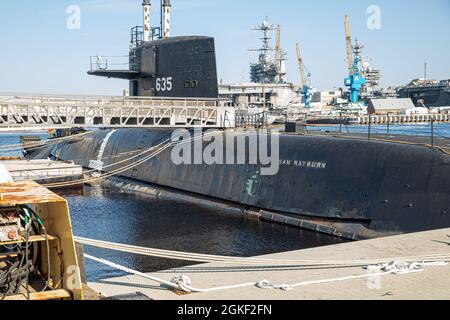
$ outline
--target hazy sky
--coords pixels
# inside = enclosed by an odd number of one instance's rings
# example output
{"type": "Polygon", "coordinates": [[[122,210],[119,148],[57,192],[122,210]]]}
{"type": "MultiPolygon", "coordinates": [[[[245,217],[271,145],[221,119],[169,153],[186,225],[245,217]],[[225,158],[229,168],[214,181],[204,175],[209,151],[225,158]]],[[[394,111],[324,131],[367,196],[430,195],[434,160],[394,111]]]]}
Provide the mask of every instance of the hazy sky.
{"type": "MultiPolygon", "coordinates": [[[[247,51],[260,46],[259,33],[251,30],[267,16],[271,22],[282,26],[282,45],[288,54],[288,80],[298,82],[298,70],[295,52],[295,42],[301,42],[305,63],[312,74],[313,84],[320,90],[343,86],[343,80],[346,75],[344,23],[344,15],[349,13],[353,37],[365,44],[364,57],[371,57],[373,65],[382,69],[382,85],[399,85],[422,76],[424,61],[429,63],[429,77],[440,79],[450,79],[450,0],[278,0],[173,0],[173,35],[206,35],[215,37],[219,78],[226,82],[248,81],[249,64],[257,59],[257,53],[247,51]],[[381,29],[368,28],[367,21],[373,16],[366,11],[371,4],[380,8],[381,29]]],[[[0,6],[0,92],[24,92],[90,94],[121,94],[123,89],[129,89],[126,81],[92,77],[85,75],[89,68],[89,55],[128,55],[130,27],[142,24],[141,0],[2,0],[0,6]],[[67,26],[68,17],[67,7],[76,4],[81,10],[80,29],[70,30],[67,26]]],[[[153,0],[153,25],[159,25],[159,0],[153,0]]]]}

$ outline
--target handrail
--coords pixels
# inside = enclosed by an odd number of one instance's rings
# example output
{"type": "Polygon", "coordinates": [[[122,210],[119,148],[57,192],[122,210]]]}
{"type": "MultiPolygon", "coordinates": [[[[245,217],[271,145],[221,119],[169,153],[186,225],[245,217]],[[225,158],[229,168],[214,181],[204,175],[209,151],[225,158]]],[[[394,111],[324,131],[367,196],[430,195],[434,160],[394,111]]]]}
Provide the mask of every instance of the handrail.
{"type": "Polygon", "coordinates": [[[119,70],[129,70],[130,64],[129,57],[127,56],[102,56],[99,55],[95,56],[90,56],[90,71],[103,71],[110,70],[111,67],[115,67],[119,66],[119,70]]]}
{"type": "MultiPolygon", "coordinates": [[[[135,48],[141,46],[144,41],[144,27],[142,26],[136,26],[130,29],[130,44],[132,48],[135,48]]],[[[153,40],[161,38],[162,34],[162,32],[161,27],[152,27],[150,31],[150,35],[152,42],[153,40]]]]}
{"type": "Polygon", "coordinates": [[[190,98],[166,97],[120,96],[88,95],[68,95],[21,93],[0,93],[0,101],[5,104],[12,103],[26,102],[38,104],[41,103],[59,103],[64,102],[69,103],[86,104],[93,103],[97,105],[108,103],[119,103],[126,104],[126,102],[137,103],[141,102],[143,104],[155,102],[159,103],[182,102],[199,104],[206,105],[207,102],[214,102],[216,106],[235,106],[226,99],[216,98],[190,98]]]}

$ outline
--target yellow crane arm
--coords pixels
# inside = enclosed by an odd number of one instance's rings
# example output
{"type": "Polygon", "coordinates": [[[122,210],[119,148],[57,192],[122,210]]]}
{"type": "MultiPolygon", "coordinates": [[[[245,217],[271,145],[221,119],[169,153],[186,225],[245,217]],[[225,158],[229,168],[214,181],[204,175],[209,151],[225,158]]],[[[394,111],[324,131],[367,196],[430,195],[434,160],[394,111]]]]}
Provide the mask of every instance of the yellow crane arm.
{"type": "Polygon", "coordinates": [[[349,18],[347,14],[345,17],[345,26],[346,40],[347,54],[347,58],[349,74],[351,74],[353,69],[353,63],[354,59],[353,54],[353,49],[351,37],[350,27],[349,18]]]}
{"type": "Polygon", "coordinates": [[[279,24],[277,27],[276,41],[275,56],[275,64],[277,64],[281,63],[281,29],[279,24]]]}
{"type": "Polygon", "coordinates": [[[299,43],[296,44],[297,55],[299,66],[300,76],[302,87],[306,86],[307,83],[305,74],[305,70],[303,60],[301,55],[299,43]]]}

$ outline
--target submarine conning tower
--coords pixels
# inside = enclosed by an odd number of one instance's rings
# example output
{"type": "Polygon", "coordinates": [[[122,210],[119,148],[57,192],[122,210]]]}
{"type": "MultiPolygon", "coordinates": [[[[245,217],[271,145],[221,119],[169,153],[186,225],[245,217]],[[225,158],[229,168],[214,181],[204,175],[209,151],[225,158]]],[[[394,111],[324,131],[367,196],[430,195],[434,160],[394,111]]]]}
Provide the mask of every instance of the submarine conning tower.
{"type": "Polygon", "coordinates": [[[91,57],[91,70],[87,73],[90,75],[129,80],[129,96],[180,98],[218,98],[218,90],[217,71],[214,38],[205,36],[185,36],[171,37],[171,5],[170,0],[161,0],[161,27],[151,27],[151,0],[143,0],[143,26],[136,26],[131,29],[130,49],[128,62],[125,62],[127,69],[115,69],[116,64],[108,63],[108,58],[97,56],[91,57]]]}

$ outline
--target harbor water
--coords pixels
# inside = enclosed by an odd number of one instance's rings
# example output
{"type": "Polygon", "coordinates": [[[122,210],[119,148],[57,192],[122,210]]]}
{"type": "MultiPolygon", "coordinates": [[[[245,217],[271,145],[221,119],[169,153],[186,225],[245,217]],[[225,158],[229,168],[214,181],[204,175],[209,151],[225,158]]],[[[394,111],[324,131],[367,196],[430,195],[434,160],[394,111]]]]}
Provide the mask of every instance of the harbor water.
{"type": "MultiPolygon", "coordinates": [[[[81,189],[59,191],[69,202],[74,234],[78,236],[153,248],[219,255],[247,257],[314,247],[344,242],[344,240],[291,227],[231,215],[182,203],[160,201],[144,196],[126,194],[116,190],[87,186],[81,189]]],[[[189,265],[193,263],[149,257],[145,257],[86,247],[84,251],[94,256],[103,258],[139,271],[151,272],[189,265]]],[[[86,260],[86,267],[89,280],[93,281],[123,275],[121,272],[86,260]]]]}
{"type": "Polygon", "coordinates": [[[23,156],[23,152],[18,148],[16,147],[20,142],[20,137],[25,136],[39,136],[43,140],[48,139],[48,133],[44,131],[32,132],[9,132],[3,131],[5,132],[0,132],[0,157],[19,156],[23,156]]]}

